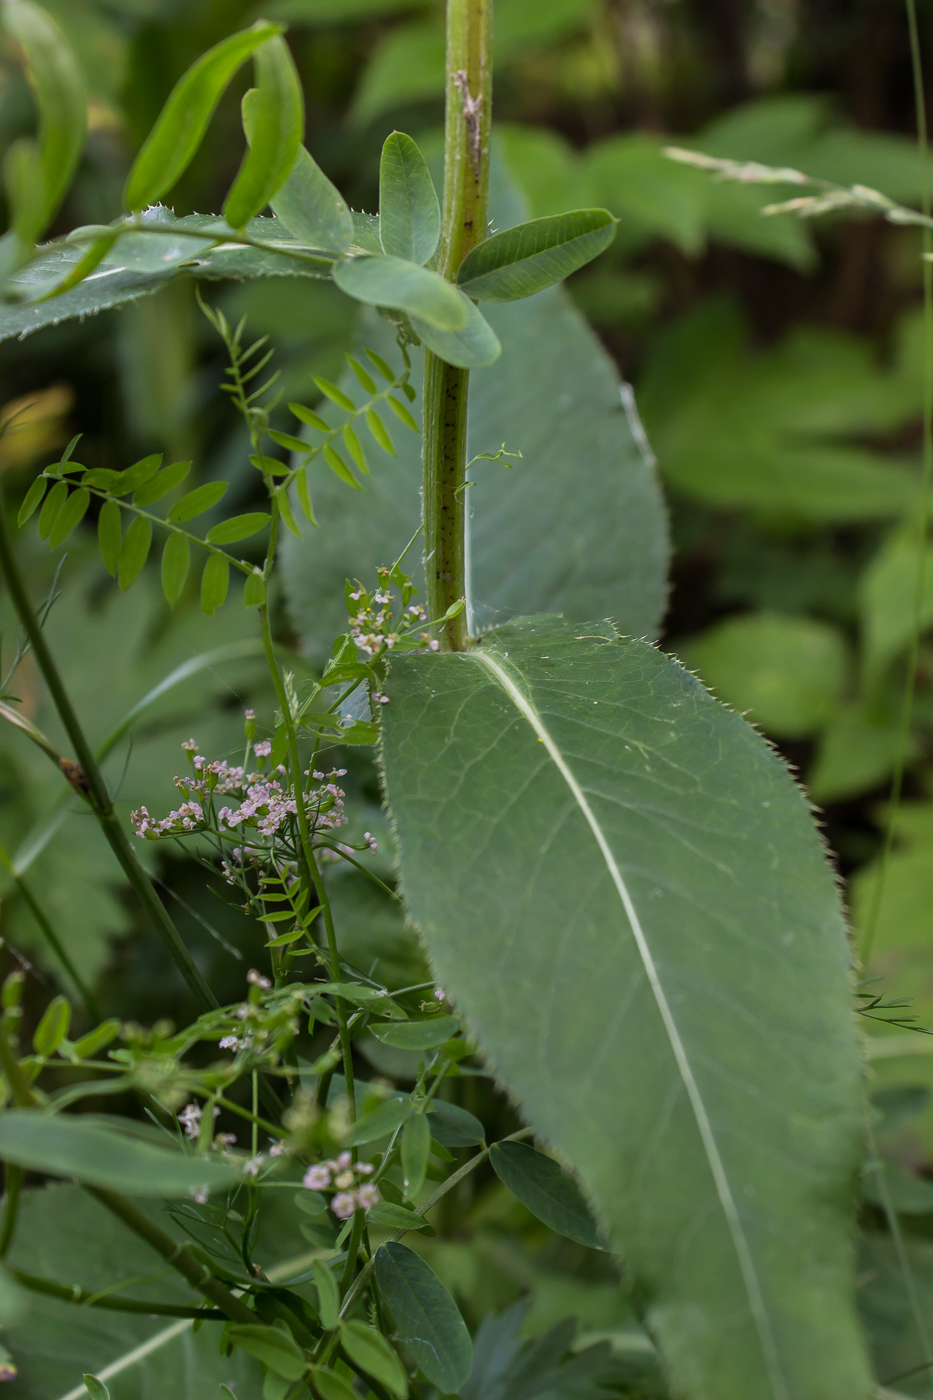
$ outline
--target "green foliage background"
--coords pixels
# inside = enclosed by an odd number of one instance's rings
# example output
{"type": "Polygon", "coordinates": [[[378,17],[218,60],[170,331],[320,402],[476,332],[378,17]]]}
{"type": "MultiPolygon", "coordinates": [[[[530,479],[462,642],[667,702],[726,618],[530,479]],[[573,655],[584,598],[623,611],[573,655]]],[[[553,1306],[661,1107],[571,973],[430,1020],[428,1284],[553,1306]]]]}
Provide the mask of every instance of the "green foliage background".
{"type": "MultiPolygon", "coordinates": [[[[869,220],[808,223],[759,216],[770,190],[719,183],[660,154],[669,139],[711,154],[792,166],[839,183],[859,182],[915,204],[932,173],[915,151],[906,23],[899,0],[771,0],[496,0],[497,159],[533,217],[600,204],[620,219],[614,246],[569,283],[569,292],[633,387],[668,496],[674,580],[661,641],[783,750],[824,815],[826,835],[848,888],[856,940],[873,939],[870,992],[909,1001],[920,1027],[933,1028],[933,646],[924,634],[910,734],[901,731],[918,559],[910,524],[919,507],[921,376],[919,234],[869,220]],[[880,878],[889,786],[903,743],[909,760],[885,878],[880,878]]],[[[441,5],[419,0],[46,0],[80,55],[92,98],[90,144],[57,230],[117,217],[126,169],[176,78],[200,51],[258,16],[286,19],[307,96],[307,146],[357,210],[374,208],[382,136],[398,124],[430,151],[439,148],[443,51],[441,5]]],[[[120,467],[149,451],[195,460],[202,480],[229,479],[228,507],[252,508],[243,441],[213,391],[221,366],[183,281],[125,309],[0,344],[0,402],[35,404],[0,446],[0,468],[13,498],[74,431],[86,466],[120,467]]],[[[0,842],[64,930],[78,971],[98,984],[105,1011],[132,1006],[142,1020],[187,1014],[184,990],[160,955],[133,933],[135,916],[90,819],[61,807],[56,775],[12,729],[0,740],[0,842]]],[[[646,1397],[654,1384],[650,1348],[621,1303],[610,1264],[548,1234],[491,1178],[468,1218],[468,1236],[418,1242],[474,1321],[528,1289],[527,1335],[577,1312],[588,1338],[613,1335],[646,1397]]],[[[78,537],[64,566],[73,584],[53,610],[49,631],[94,739],[101,739],[165,673],[203,650],[248,638],[251,619],[233,602],[209,625],[190,596],[170,615],[153,579],[116,599],[78,537]]],[[[918,1189],[933,1166],[933,1038],[869,1022],[882,1147],[924,1290],[933,1291],[933,1208],[918,1189]]],[[[264,699],[255,662],[241,654],[199,673],[164,698],[109,762],[122,807],[160,806],[180,741],[194,731],[207,752],[235,744],[243,704],[264,699]]],[[[327,283],[277,278],[222,286],[221,304],[277,343],[287,399],[315,403],[314,374],[336,379],[359,328],[354,306],[327,283]]],[[[252,933],[203,890],[196,868],[173,858],[159,872],[181,901],[179,919],[222,1000],[237,976],[217,939],[233,944],[249,967],[252,933]]],[[[357,960],[371,947],[387,980],[408,981],[419,956],[390,904],[346,872],[333,881],[357,960]]],[[[904,1302],[878,1283],[893,1266],[868,1199],[865,1310],[882,1377],[917,1366],[904,1302]]],[[[229,95],[173,201],[179,215],[217,208],[241,158],[238,104],[246,79],[229,95]]],[[[377,562],[357,535],[359,560],[305,558],[290,569],[294,604],[282,623],[311,655],[320,630],[311,588],[377,562]]],[[[26,956],[52,986],[60,975],[8,870],[0,866],[4,957],[26,956]]],[[[33,103],[14,52],[0,51],[0,154],[34,124],[33,103]]],[[[569,312],[561,372],[576,405],[604,371],[569,312]]],[[[555,510],[582,498],[589,516],[610,506],[580,460],[578,481],[546,475],[555,510]]],[[[376,830],[378,789],[367,763],[350,760],[357,819],[376,830]]],[[[654,635],[662,600],[632,580],[631,628],[654,635]]],[[[37,549],[28,562],[35,596],[50,588],[56,559],[37,549]]],[[[506,491],[537,468],[530,422],[524,462],[492,489],[506,491]]],[[[397,1073],[399,1053],[373,1044],[373,1067],[397,1073]]],[[[27,694],[26,712],[54,735],[53,719],[27,694]]],[[[921,618],[933,625],[933,550],[921,618]]],[[[907,1395],[930,1393],[923,1375],[898,1383],[907,1395]]],[[[933,6],[919,13],[926,46],[933,42],[933,6]]],[[[508,560],[508,539],[495,539],[490,557],[508,560]]],[[[493,600],[508,611],[508,577],[493,600]]],[[[572,587],[554,605],[576,610],[572,587]]],[[[15,629],[0,602],[7,647],[15,629]]],[[[522,373],[520,349],[506,373],[522,373]]]]}

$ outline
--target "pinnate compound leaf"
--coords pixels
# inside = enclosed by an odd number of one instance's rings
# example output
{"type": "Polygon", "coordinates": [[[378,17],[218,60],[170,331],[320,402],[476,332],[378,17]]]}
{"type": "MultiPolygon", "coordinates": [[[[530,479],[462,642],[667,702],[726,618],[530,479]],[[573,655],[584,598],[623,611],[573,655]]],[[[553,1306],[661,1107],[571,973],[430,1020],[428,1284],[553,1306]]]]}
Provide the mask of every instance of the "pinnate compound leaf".
{"type": "Polygon", "coordinates": [[[282,26],[260,20],[248,30],[235,33],[206,52],[179,79],[131,169],[124,192],[124,203],[130,211],[140,210],[160,199],[180,178],[194,157],[222,95],[235,73],[250,56],[273,36],[280,34],[282,26]]]}
{"type": "Polygon", "coordinates": [[[852,1016],[848,945],[838,892],[806,804],[780,759],[742,718],[721,706],[680,666],[644,642],[620,638],[606,622],[570,627],[555,619],[532,619],[487,635],[466,653],[393,657],[383,718],[383,777],[398,836],[402,891],[435,966],[492,1066],[537,1132],[573,1164],[638,1289],[678,1393],[701,1400],[866,1400],[873,1393],[855,1317],[851,1181],[861,1154],[861,1064],[852,1016]]]}
{"type": "Polygon", "coordinates": [[[304,1372],[306,1365],[304,1354],[286,1329],[258,1324],[238,1324],[226,1327],[226,1336],[231,1342],[259,1360],[277,1375],[289,1381],[297,1381],[304,1372]]]}
{"type": "Polygon", "coordinates": [[[457,282],[467,295],[478,300],[508,302],[529,296],[564,279],[604,251],[614,239],[616,221],[607,210],[591,209],[537,219],[494,234],[471,250],[458,270],[457,282]]]}
{"type": "Polygon", "coordinates": [[[353,242],[354,226],[352,214],[339,192],[304,147],[300,146],[295,161],[285,181],[270,202],[276,216],[292,235],[315,248],[340,254],[353,242]]]}
{"type": "Polygon", "coordinates": [[[43,500],[47,486],[47,479],[40,474],[32,483],[24,499],[17,516],[17,523],[21,527],[28,521],[43,500]]]}
{"type": "Polygon", "coordinates": [[[103,563],[112,577],[116,576],[123,544],[122,519],[120,507],[113,501],[104,501],[98,519],[98,542],[103,563]]]}
{"type": "Polygon", "coordinates": [[[237,1169],[232,1165],[186,1155],[135,1138],[92,1119],[89,1115],[74,1116],[49,1114],[34,1110],[12,1109],[0,1114],[0,1158],[13,1164],[58,1176],[73,1177],[81,1182],[138,1195],[158,1195],[181,1198],[200,1188],[219,1189],[237,1178],[237,1169]]]}
{"type": "Polygon", "coordinates": [[[557,1233],[594,1249],[604,1248],[590,1211],[576,1183],[558,1164],[544,1154],[522,1143],[505,1142],[493,1145],[490,1155],[490,1161],[498,1177],[536,1217],[557,1233]]]}
{"type": "Polygon", "coordinates": [[[152,537],[152,525],[147,517],[136,517],[130,524],[125,535],[120,553],[117,575],[118,584],[123,591],[128,590],[135,581],[145,565],[151,545],[152,537]]]}
{"type": "Polygon", "coordinates": [[[415,312],[409,312],[412,327],[425,346],[446,362],[461,368],[480,369],[494,364],[501,354],[502,346],[496,333],[483,315],[470,299],[462,294],[464,306],[465,324],[461,330],[448,330],[440,328],[415,312]]]}
{"type": "Polygon", "coordinates": [[[209,530],[206,537],[209,542],[218,545],[238,542],[257,533],[267,525],[271,516],[265,512],[253,512],[233,517],[220,523],[209,530]]]}
{"type": "Polygon", "coordinates": [[[375,1253],[375,1270],[379,1288],[393,1318],[400,1337],[425,1376],[444,1394],[457,1392],[469,1376],[472,1364],[472,1345],[469,1334],[454,1301],[427,1263],[410,1249],[396,1242],[388,1242],[375,1253]]]}
{"type": "Polygon", "coordinates": [[[226,599],[229,586],[229,563],[223,555],[211,553],[208,557],[202,574],[201,589],[201,611],[208,616],[212,616],[223,604],[226,599]]]}
{"type": "Polygon", "coordinates": [[[90,493],[86,488],[81,487],[70,494],[57,515],[49,536],[49,546],[54,549],[63,543],[84,518],[90,502],[90,493]]]}
{"type": "Polygon", "coordinates": [[[194,518],[210,509],[222,499],[228,487],[228,483],[224,481],[207,482],[187,493],[168,512],[168,519],[176,523],[183,523],[194,518]]]}
{"type": "Polygon", "coordinates": [[[361,302],[401,310],[433,329],[447,333],[464,332],[468,325],[470,303],[456,288],[437,273],[396,256],[366,255],[343,258],[334,265],[333,278],[337,286],[346,294],[361,302]]]}
{"type": "Polygon", "coordinates": [[[301,84],[287,44],[281,36],[276,36],[260,47],[255,56],[258,86],[246,94],[243,100],[243,121],[248,137],[248,150],[223,208],[224,217],[233,228],[239,229],[263,210],[284,182],[295,162],[299,151],[304,120],[304,105],[301,84]]]}
{"type": "Polygon", "coordinates": [[[412,138],[400,132],[392,132],[384,143],[380,166],[379,230],[382,247],[385,253],[423,265],[434,255],[440,235],[441,219],[439,202],[429,169],[419,148],[412,138]]]}
{"type": "Polygon", "coordinates": [[[134,504],[141,507],[150,505],[161,499],[184,481],[190,470],[192,463],[188,461],[180,461],[168,465],[140,487],[134,494],[134,504]]]}
{"type": "Polygon", "coordinates": [[[331,1330],[337,1325],[340,1305],[340,1295],[337,1282],[332,1271],[320,1260],[315,1260],[311,1266],[318,1297],[318,1308],[322,1324],[326,1330],[331,1330]]]}
{"type": "Polygon", "coordinates": [[[436,1098],[432,1102],[428,1121],[432,1137],[443,1146],[454,1147],[477,1145],[485,1142],[485,1130],[479,1119],[458,1105],[436,1098]]]}
{"type": "Polygon", "coordinates": [[[161,580],[164,595],[170,606],[174,606],[182,595],[190,566],[190,543],[187,536],[173,531],[166,541],[163,551],[161,563],[161,580]]]}
{"type": "Polygon", "coordinates": [[[402,1400],[408,1393],[408,1380],[399,1358],[385,1339],[377,1330],[361,1321],[354,1320],[342,1322],[340,1332],[341,1346],[352,1364],[384,1385],[402,1400]]]}
{"type": "Polygon", "coordinates": [[[332,1371],[320,1366],[313,1366],[310,1371],[314,1385],[322,1400],[359,1400],[358,1393],[348,1380],[332,1371]]]}

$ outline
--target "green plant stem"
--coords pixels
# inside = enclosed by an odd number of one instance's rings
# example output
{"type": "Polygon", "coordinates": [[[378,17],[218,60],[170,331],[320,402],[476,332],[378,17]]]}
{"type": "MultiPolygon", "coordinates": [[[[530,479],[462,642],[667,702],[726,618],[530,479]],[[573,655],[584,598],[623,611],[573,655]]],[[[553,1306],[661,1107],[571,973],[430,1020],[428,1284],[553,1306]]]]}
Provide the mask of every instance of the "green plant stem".
{"type": "MultiPolygon", "coordinates": [[[[304,787],[297,733],[288,696],[275,654],[267,606],[263,606],[260,611],[266,656],[289,740],[289,751],[296,797],[297,821],[306,877],[314,887],[324,922],[327,941],[331,980],[339,984],[342,980],[339,952],[331,907],[315,856],[304,803],[304,787]]],[[[345,1075],[349,1122],[356,1120],[355,1084],[352,1060],[352,1047],[348,1029],[348,1004],[343,997],[336,996],[335,1007],[345,1075]]]]}
{"type": "Polygon", "coordinates": [[[243,1323],[255,1323],[256,1314],[237,1298],[212,1272],[208,1265],[196,1256],[190,1243],[180,1243],[160,1229],[135,1203],[118,1193],[107,1189],[85,1185],[88,1192],[163,1258],[166,1263],[183,1277],[195,1291],[200,1293],[230,1320],[243,1323]]]}
{"type": "MultiPolygon", "coordinates": [[[[491,0],[448,0],[444,190],[439,271],[451,281],[466,254],[485,238],[487,226],[491,96],[491,0]]],[[[453,367],[426,350],[424,365],[423,441],[425,560],[428,616],[441,617],[466,594],[465,497],[469,371],[453,367]]],[[[445,622],[439,636],[443,650],[464,650],[469,641],[467,610],[445,622]]]]}
{"type": "Polygon", "coordinates": [[[68,976],[81,999],[88,1015],[94,1021],[99,1022],[102,1018],[100,1010],[93,995],[81,978],[50,921],[24,878],[18,874],[4,847],[0,843],[0,861],[8,871],[20,896],[32,915],[34,921],[68,976]]]}
{"type": "Polygon", "coordinates": [[[128,834],[116,814],[105,782],[77,716],[29,599],[16,560],[4,513],[0,507],[0,571],[58,714],[76,755],[77,764],[64,772],[72,786],[86,798],[129,883],[186,983],[202,1009],[214,1009],[218,1004],[133,851],[128,834]]]}
{"type": "Polygon", "coordinates": [[[10,1164],[5,1164],[5,1175],[2,1222],[0,1222],[0,1259],[6,1258],[13,1241],[18,1219],[20,1198],[23,1179],[23,1169],[10,1164]]]}
{"type": "Polygon", "coordinates": [[[224,1312],[197,1307],[162,1304],[149,1301],[99,1295],[77,1287],[62,1284],[13,1269],[13,1276],[24,1287],[31,1291],[81,1306],[153,1316],[188,1318],[195,1320],[227,1320],[224,1312]]]}

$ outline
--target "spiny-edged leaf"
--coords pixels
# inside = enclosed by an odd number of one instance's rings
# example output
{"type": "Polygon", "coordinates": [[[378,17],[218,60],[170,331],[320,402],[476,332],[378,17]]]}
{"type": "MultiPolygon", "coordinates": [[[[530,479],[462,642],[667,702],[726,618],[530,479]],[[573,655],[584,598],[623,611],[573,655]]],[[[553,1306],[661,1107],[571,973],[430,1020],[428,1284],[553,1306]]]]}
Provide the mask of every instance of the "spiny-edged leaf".
{"type": "Polygon", "coordinates": [[[416,1196],[424,1182],[430,1148],[431,1133],[425,1113],[411,1114],[403,1126],[401,1142],[401,1160],[403,1179],[403,1192],[406,1200],[411,1200],[416,1196]]]}
{"type": "MultiPolygon", "coordinates": [[[[624,632],[654,637],[666,603],[667,531],[657,478],[630,394],[624,401],[616,368],[562,289],[553,289],[529,300],[488,309],[506,352],[494,369],[471,375],[467,457],[505,447],[524,456],[509,469],[497,463],[477,461],[468,474],[477,484],[469,490],[471,601],[477,624],[483,628],[524,611],[559,612],[573,620],[614,614],[624,632]]],[[[329,655],[331,639],[345,627],[343,588],[346,577],[369,579],[379,565],[400,555],[420,523],[421,440],[413,433],[400,431],[381,404],[375,412],[393,431],[398,457],[384,459],[364,492],[351,494],[322,470],[314,478],[314,505],[322,531],[284,547],[285,582],[291,614],[307,649],[316,658],[329,655]]],[[[397,365],[389,328],[364,327],[366,343],[397,365]]],[[[423,591],[420,556],[412,549],[406,565],[423,591]]],[[[420,356],[413,352],[415,382],[420,392],[420,356]]]]}
{"type": "Polygon", "coordinates": [[[511,301],[529,296],[564,279],[604,251],[614,239],[616,220],[606,210],[590,209],[537,219],[493,235],[476,246],[466,257],[458,270],[457,279],[462,290],[473,299],[491,301],[511,301]]]}
{"type": "MultiPolygon", "coordinates": [[[[201,1400],[216,1400],[221,1382],[232,1382],[239,1400],[259,1400],[262,1387],[259,1363],[240,1350],[223,1357],[218,1346],[219,1331],[209,1326],[193,1332],[190,1324],[176,1318],[81,1307],[53,1298],[32,1293],[28,1313],[4,1335],[4,1342],[14,1353],[19,1372],[13,1391],[22,1400],[49,1400],[81,1391],[81,1374],[106,1375],[109,1388],[123,1400],[152,1400],[152,1378],[156,1376],[159,1398],[191,1396],[201,1400]],[[145,1346],[145,1359],[140,1359],[139,1348],[145,1346]]],[[[148,1280],[123,1291],[123,1295],[179,1306],[190,1306],[194,1298],[186,1282],[172,1270],[155,1281],[152,1250],[78,1186],[59,1184],[23,1191],[16,1238],[7,1261],[11,1267],[70,1286],[76,1284],[92,1294],[111,1288],[115,1280],[114,1260],[123,1279],[148,1280]]],[[[166,1215],[153,1212],[161,1228],[180,1235],[166,1215]]]]}
{"type": "Polygon", "coordinates": [[[145,565],[150,549],[152,537],[152,526],[148,518],[137,517],[131,521],[124,537],[118,565],[117,577],[120,588],[125,591],[133,584],[145,565]]]}
{"type": "Polygon", "coordinates": [[[286,1329],[258,1324],[237,1324],[226,1328],[226,1337],[233,1343],[258,1359],[277,1375],[289,1381],[298,1381],[307,1366],[304,1354],[286,1329]]]}
{"type": "Polygon", "coordinates": [[[444,1394],[458,1391],[469,1375],[472,1363],[472,1346],[469,1334],[454,1301],[427,1263],[407,1247],[390,1241],[377,1250],[375,1257],[376,1277],[383,1297],[391,1313],[400,1337],[425,1376],[444,1394]]]}
{"type": "Polygon", "coordinates": [[[441,223],[439,202],[429,169],[419,148],[412,138],[400,132],[392,132],[384,143],[380,166],[379,225],[381,244],[385,253],[423,265],[433,256],[439,240],[441,223]]]}
{"type": "Polygon", "coordinates": [[[170,606],[174,606],[182,595],[190,566],[190,543],[187,536],[173,531],[169,535],[164,547],[161,562],[161,580],[163,592],[170,606]]]}
{"type": "Polygon", "coordinates": [[[179,179],[195,155],[222,95],[235,73],[250,56],[273,36],[281,32],[282,26],[260,20],[248,30],[241,31],[220,42],[200,57],[179,79],[131,169],[124,192],[124,203],[129,210],[138,210],[159,200],[179,179]]]}
{"type": "Polygon", "coordinates": [[[402,1400],[408,1395],[408,1378],[397,1355],[382,1335],[374,1328],[359,1320],[343,1321],[340,1330],[340,1344],[352,1364],[384,1385],[402,1400]]]}
{"type": "Polygon", "coordinates": [[[535,1216],[557,1233],[594,1249],[600,1249],[604,1247],[586,1202],[575,1181],[550,1158],[525,1144],[505,1142],[491,1147],[490,1162],[500,1179],[535,1216]]]}
{"type": "Polygon", "coordinates": [[[494,364],[500,357],[502,348],[498,337],[484,316],[469,298],[462,294],[465,322],[463,329],[449,331],[431,323],[416,312],[409,313],[412,326],[422,343],[436,355],[448,363],[461,368],[480,369],[494,364]]]}
{"type": "Polygon", "coordinates": [[[433,329],[445,332],[464,332],[469,320],[469,301],[439,274],[398,257],[382,255],[363,255],[341,258],[333,267],[333,278],[338,287],[348,295],[362,302],[401,310],[433,329]]]}
{"type": "Polygon", "coordinates": [[[43,540],[48,539],[60,512],[65,504],[68,494],[67,484],[63,481],[58,481],[51,489],[46,497],[39,514],[38,531],[40,536],[43,540]]]}
{"type": "Polygon", "coordinates": [[[336,1279],[332,1271],[320,1260],[315,1260],[311,1266],[318,1297],[318,1309],[323,1327],[327,1330],[332,1330],[337,1324],[340,1305],[340,1293],[336,1279]]]}
{"type": "Polygon", "coordinates": [[[134,495],[134,504],[141,507],[150,505],[161,499],[184,481],[190,470],[192,463],[188,461],[179,461],[166,466],[137,490],[134,495]]]}
{"type": "Polygon", "coordinates": [[[38,173],[42,190],[37,192],[38,218],[31,231],[21,231],[28,241],[34,241],[54,216],[72,179],[83,149],[87,123],[87,94],[80,68],[61,29],[44,9],[28,0],[15,0],[3,8],[3,24],[22,47],[36,96],[40,119],[38,173]]]}
{"type": "Polygon", "coordinates": [[[281,36],[276,36],[260,47],[254,56],[258,85],[243,98],[243,121],[248,137],[248,149],[223,208],[224,217],[233,228],[239,229],[263,210],[284,182],[296,160],[300,146],[304,120],[304,105],[301,84],[287,44],[281,36]]]}
{"type": "Polygon", "coordinates": [[[194,518],[210,509],[222,499],[228,488],[228,483],[224,481],[207,482],[183,496],[168,512],[168,519],[176,523],[183,523],[194,518]]]}
{"type": "Polygon", "coordinates": [[[445,1100],[436,1099],[432,1101],[428,1121],[432,1137],[443,1146],[457,1147],[482,1144],[485,1139],[485,1131],[480,1120],[463,1108],[445,1100]]]}
{"type": "Polygon", "coordinates": [[[0,1158],[10,1163],[57,1176],[74,1177],[81,1182],[138,1195],[182,1197],[197,1189],[219,1189],[237,1178],[236,1166],[176,1152],[121,1132],[87,1115],[50,1114],[36,1110],[10,1109],[0,1115],[0,1158]]]}
{"type": "Polygon", "coordinates": [[[90,493],[86,488],[81,487],[70,494],[57,515],[49,535],[49,548],[55,548],[63,543],[84,518],[90,502],[90,493]]]}
{"type": "Polygon", "coordinates": [[[456,1033],[459,1025],[453,1016],[443,1016],[427,1020],[388,1025],[370,1025],[370,1032],[383,1043],[401,1049],[419,1050],[436,1047],[456,1033]]]}
{"type": "Polygon", "coordinates": [[[120,508],[114,501],[105,501],[101,508],[98,520],[98,542],[103,563],[112,577],[116,576],[123,544],[122,515],[120,508]]]}
{"type": "Polygon", "coordinates": [[[647,1317],[672,1373],[673,1388],[695,1400],[867,1400],[872,1390],[854,1314],[851,1179],[861,1153],[861,1064],[852,1016],[848,945],[838,892],[807,805],[779,758],[744,720],[715,701],[686,670],[644,642],[620,638],[605,621],[573,627],[545,617],[494,631],[464,653],[393,657],[383,721],[383,776],[398,835],[402,890],[436,968],[490,1062],[537,1132],[574,1165],[647,1305],[647,1317]]]}
{"type": "Polygon", "coordinates": [[[226,558],[219,554],[211,553],[206,561],[202,575],[201,586],[201,611],[208,616],[212,616],[223,604],[226,598],[229,586],[229,564],[226,558]]]}
{"type": "Polygon", "coordinates": [[[287,178],[270,202],[274,213],[293,236],[315,248],[338,254],[344,252],[353,241],[354,227],[352,214],[339,192],[306,149],[302,145],[287,178]]]}
{"type": "Polygon", "coordinates": [[[271,517],[267,512],[253,512],[231,518],[211,528],[206,537],[209,542],[220,545],[238,542],[257,533],[267,525],[271,517]]]}
{"type": "Polygon", "coordinates": [[[44,476],[40,475],[32,483],[23,501],[17,516],[17,523],[21,527],[29,520],[43,499],[48,483],[44,476]]]}

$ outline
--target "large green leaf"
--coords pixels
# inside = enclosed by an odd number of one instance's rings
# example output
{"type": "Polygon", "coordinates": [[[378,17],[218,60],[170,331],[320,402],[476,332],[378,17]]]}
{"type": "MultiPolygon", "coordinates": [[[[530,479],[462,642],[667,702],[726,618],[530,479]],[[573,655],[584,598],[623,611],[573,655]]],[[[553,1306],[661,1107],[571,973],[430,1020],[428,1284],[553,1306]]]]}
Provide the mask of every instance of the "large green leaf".
{"type": "MultiPolygon", "coordinates": [[[[261,1400],[262,1382],[258,1363],[238,1349],[228,1358],[219,1351],[220,1323],[208,1323],[194,1333],[190,1320],[77,1306],[47,1296],[31,1295],[26,1319],[2,1335],[20,1373],[10,1392],[18,1400],[87,1400],[80,1379],[89,1371],[102,1379],[117,1400],[215,1400],[222,1382],[232,1387],[239,1400],[261,1400]]],[[[77,1186],[60,1185],[24,1193],[17,1235],[7,1263],[14,1269],[95,1293],[120,1285],[119,1296],[178,1306],[196,1306],[203,1301],[140,1240],[77,1186]]],[[[289,1203],[264,1202],[264,1227],[258,1253],[271,1280],[290,1278],[310,1264],[306,1254],[298,1260],[289,1225],[290,1193],[269,1193],[289,1197],[289,1203]]],[[[163,1214],[159,1226],[180,1235],[163,1214]]]]}
{"type": "Polygon", "coordinates": [[[526,297],[563,280],[604,251],[611,244],[615,230],[615,220],[606,210],[580,209],[568,213],[534,220],[491,235],[468,254],[458,271],[457,282],[467,295],[476,299],[495,302],[507,302],[526,297]]]}
{"type": "Polygon", "coordinates": [[[423,264],[433,256],[440,236],[441,218],[439,202],[430,172],[420,150],[411,137],[397,131],[390,134],[384,143],[380,166],[380,236],[385,253],[423,264]]]}
{"type": "Polygon", "coordinates": [[[260,214],[285,181],[298,156],[304,124],[304,104],[301,83],[287,44],[280,36],[275,36],[259,48],[255,58],[258,86],[245,95],[243,102],[244,129],[249,126],[248,149],[224,205],[224,216],[233,228],[240,229],[252,218],[260,214]]]}
{"type": "Polygon", "coordinates": [[[689,673],[646,643],[619,638],[608,622],[573,628],[546,617],[502,628],[465,653],[394,658],[383,717],[385,789],[398,833],[402,889],[440,977],[494,1068],[537,1131],[574,1165],[637,1288],[679,1394],[698,1400],[868,1400],[870,1384],[854,1314],[852,1187],[861,1139],[861,1067],[852,1013],[848,947],[838,892],[806,804],[780,759],[740,717],[718,705],[689,673]]]}
{"type": "Polygon", "coordinates": [[[143,225],[165,229],[167,233],[122,235],[91,276],[64,293],[43,299],[73,271],[87,247],[86,243],[57,243],[44,245],[41,256],[18,272],[9,285],[24,301],[0,305],[0,340],[28,335],[51,324],[91,315],[157,292],[172,276],[189,275],[210,279],[248,280],[270,276],[294,276],[320,278],[329,276],[326,265],[300,260],[283,250],[307,248],[305,242],[293,237],[277,219],[259,218],[250,221],[247,231],[252,237],[269,241],[269,248],[240,247],[225,241],[223,222],[214,217],[196,215],[179,218],[163,206],[154,206],[139,215],[143,225]]]}
{"type": "Polygon", "coordinates": [[[240,1175],[235,1165],[182,1153],[125,1135],[87,1115],[49,1114],[34,1110],[8,1109],[0,1115],[0,1158],[15,1165],[133,1194],[184,1197],[203,1189],[217,1189],[232,1184],[240,1175]]]}
{"type": "MultiPolygon", "coordinates": [[[[502,360],[492,369],[471,375],[469,455],[494,452],[503,444],[524,456],[510,468],[480,460],[469,473],[476,484],[469,490],[472,608],[479,626],[535,609],[560,612],[575,620],[613,612],[624,630],[638,636],[655,635],[666,601],[667,538],[664,514],[651,460],[630,399],[621,400],[617,371],[564,293],[554,289],[526,302],[490,308],[490,318],[505,348],[502,360]]],[[[345,576],[369,578],[378,564],[391,563],[414,533],[420,518],[420,443],[386,415],[385,422],[396,441],[398,457],[381,461],[364,491],[351,494],[322,466],[311,485],[321,530],[285,544],[285,575],[291,611],[308,650],[321,656],[344,625],[342,590],[345,576]]],[[[380,340],[367,328],[365,341],[391,357],[391,338],[385,331],[380,340]]],[[[414,550],[408,556],[409,567],[421,568],[414,550]]]]}
{"type": "Polygon", "coordinates": [[[375,1271],[381,1293],[392,1315],[399,1335],[426,1377],[444,1393],[457,1391],[469,1376],[472,1363],[472,1346],[470,1336],[454,1301],[428,1264],[409,1248],[396,1242],[389,1242],[378,1250],[375,1257],[375,1271]]]}

